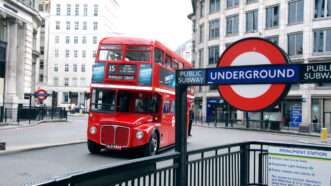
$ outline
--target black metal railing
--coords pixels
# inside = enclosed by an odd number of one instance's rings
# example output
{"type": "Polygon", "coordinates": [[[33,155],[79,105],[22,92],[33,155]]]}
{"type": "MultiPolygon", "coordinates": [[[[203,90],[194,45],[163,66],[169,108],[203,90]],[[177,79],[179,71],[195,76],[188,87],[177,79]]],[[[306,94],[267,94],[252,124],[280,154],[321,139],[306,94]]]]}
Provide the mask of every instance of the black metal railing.
{"type": "MultiPolygon", "coordinates": [[[[313,145],[287,144],[271,142],[244,142],[195,150],[188,152],[188,162],[186,162],[188,179],[187,181],[189,186],[246,186],[251,185],[264,186],[268,186],[268,147],[282,147],[331,151],[331,147],[313,145]]],[[[167,155],[161,155],[133,160],[121,165],[81,173],[40,184],[38,186],[46,186],[55,185],[59,186],[96,185],[119,186],[125,185],[132,186],[175,186],[176,180],[182,178],[176,178],[176,171],[179,165],[177,162],[179,155],[176,151],[167,155]]]]}
{"type": "Polygon", "coordinates": [[[67,119],[67,112],[65,108],[59,107],[33,107],[27,106],[19,105],[15,108],[16,107],[0,107],[0,123],[19,123],[25,121],[33,121],[50,120],[67,119]]]}

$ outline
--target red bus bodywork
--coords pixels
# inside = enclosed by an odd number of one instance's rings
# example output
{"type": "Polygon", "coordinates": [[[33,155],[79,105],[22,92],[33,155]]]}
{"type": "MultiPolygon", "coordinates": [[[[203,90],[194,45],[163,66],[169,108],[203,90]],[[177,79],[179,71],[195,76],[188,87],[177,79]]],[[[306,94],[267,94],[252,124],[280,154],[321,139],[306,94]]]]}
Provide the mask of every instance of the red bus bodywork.
{"type": "MultiPolygon", "coordinates": [[[[174,86],[175,80],[175,70],[183,68],[192,68],[191,64],[157,41],[136,38],[120,37],[107,37],[100,41],[96,58],[91,86],[91,99],[87,131],[88,145],[90,152],[97,153],[103,148],[120,150],[124,149],[141,148],[148,154],[152,154],[157,152],[149,152],[175,144],[175,120],[174,116],[175,92],[174,86]],[[154,148],[155,144],[155,139],[157,139],[157,148],[152,150],[149,148],[154,148]],[[154,146],[150,144],[154,142],[154,146]]],[[[190,105],[190,100],[189,98],[187,111],[189,111],[190,105]]],[[[192,98],[191,93],[187,96],[192,98]]]]}

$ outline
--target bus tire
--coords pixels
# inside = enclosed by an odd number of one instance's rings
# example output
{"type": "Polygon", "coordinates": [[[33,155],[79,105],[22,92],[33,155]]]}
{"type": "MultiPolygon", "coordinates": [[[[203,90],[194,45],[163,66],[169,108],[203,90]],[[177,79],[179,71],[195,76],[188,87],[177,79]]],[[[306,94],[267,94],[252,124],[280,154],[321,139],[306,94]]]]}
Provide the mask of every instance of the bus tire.
{"type": "Polygon", "coordinates": [[[156,132],[153,132],[150,138],[149,143],[145,146],[144,151],[144,155],[148,156],[155,155],[156,155],[159,149],[159,138],[156,132]]]}
{"type": "Polygon", "coordinates": [[[92,154],[96,154],[100,153],[100,152],[102,148],[102,146],[92,141],[88,140],[87,144],[89,152],[92,154]]]}

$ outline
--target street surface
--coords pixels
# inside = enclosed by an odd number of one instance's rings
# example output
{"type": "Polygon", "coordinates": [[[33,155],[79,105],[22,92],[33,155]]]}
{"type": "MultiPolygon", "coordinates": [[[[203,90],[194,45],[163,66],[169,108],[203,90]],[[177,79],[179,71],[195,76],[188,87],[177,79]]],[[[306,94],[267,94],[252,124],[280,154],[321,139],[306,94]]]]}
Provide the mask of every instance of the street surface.
{"type": "MultiPolygon", "coordinates": [[[[16,129],[0,129],[0,141],[6,141],[9,149],[14,149],[12,152],[0,153],[0,186],[23,185],[30,185],[82,171],[95,169],[118,164],[133,158],[129,156],[124,156],[120,154],[107,152],[99,155],[90,155],[85,144],[86,117],[71,117],[68,122],[47,123],[32,127],[28,127],[16,129]],[[36,148],[33,150],[26,150],[26,147],[36,148]],[[72,144],[67,145],[59,145],[67,142],[72,144]],[[52,147],[44,148],[48,145],[53,145],[52,147]]],[[[203,127],[198,127],[194,126],[192,130],[193,136],[188,139],[188,150],[250,140],[279,141],[287,143],[320,143],[319,137],[312,137],[261,132],[239,130],[203,127]]],[[[162,153],[167,153],[172,150],[169,150],[162,153]]]]}

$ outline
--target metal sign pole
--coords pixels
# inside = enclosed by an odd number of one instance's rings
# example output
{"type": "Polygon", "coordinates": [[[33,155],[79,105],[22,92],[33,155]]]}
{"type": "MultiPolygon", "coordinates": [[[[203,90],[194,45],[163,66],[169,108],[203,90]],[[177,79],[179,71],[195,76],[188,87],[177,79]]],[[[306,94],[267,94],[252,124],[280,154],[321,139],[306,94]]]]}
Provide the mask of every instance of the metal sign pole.
{"type": "Polygon", "coordinates": [[[175,163],[178,164],[178,169],[176,172],[176,186],[188,186],[187,179],[187,131],[187,86],[176,85],[176,99],[175,106],[176,106],[175,110],[176,134],[176,142],[175,149],[179,154],[179,158],[175,160],[175,163]]]}

